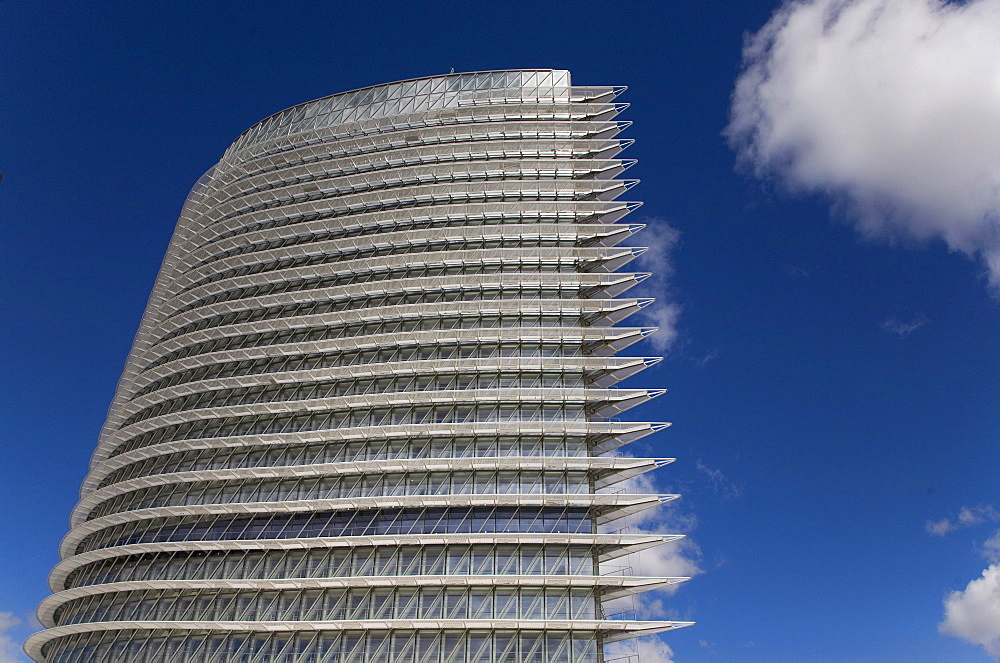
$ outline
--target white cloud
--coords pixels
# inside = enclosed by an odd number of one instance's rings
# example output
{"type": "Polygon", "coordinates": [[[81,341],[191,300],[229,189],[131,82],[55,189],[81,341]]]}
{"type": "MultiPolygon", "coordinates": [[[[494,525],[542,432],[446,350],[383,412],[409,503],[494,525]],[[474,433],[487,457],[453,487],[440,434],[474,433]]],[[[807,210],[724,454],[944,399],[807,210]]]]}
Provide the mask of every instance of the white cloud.
{"type": "Polygon", "coordinates": [[[10,612],[0,612],[0,663],[21,663],[25,660],[22,655],[21,648],[17,642],[12,638],[9,632],[23,622],[10,612]]]}
{"type": "Polygon", "coordinates": [[[927,319],[923,317],[918,317],[908,321],[901,320],[895,317],[890,317],[881,324],[881,329],[887,333],[895,335],[901,338],[906,338],[915,331],[928,323],[927,319]]]}
{"type": "Polygon", "coordinates": [[[670,647],[658,637],[652,636],[631,641],[614,643],[605,647],[605,660],[609,663],[674,663],[674,653],[670,647]]]}
{"type": "Polygon", "coordinates": [[[939,0],[786,0],[762,29],[746,40],[742,73],[736,83],[727,135],[741,162],[761,178],[773,178],[795,191],[823,192],[834,198],[836,211],[852,219],[864,237],[888,239],[943,239],[951,249],[982,258],[992,286],[1000,288],[1000,113],[1000,0],[968,0],[962,3],[939,0]]]}
{"type": "MultiPolygon", "coordinates": [[[[679,540],[644,549],[602,565],[601,573],[665,577],[692,577],[704,572],[700,565],[702,554],[696,543],[689,538],[679,540]]],[[[601,528],[604,532],[619,531],[630,534],[686,534],[696,527],[696,518],[681,511],[675,501],[662,507],[648,509],[601,528]]],[[[612,615],[627,613],[641,619],[674,619],[678,616],[664,603],[663,598],[674,594],[682,585],[676,584],[662,589],[604,602],[605,613],[612,615]]],[[[601,492],[635,494],[662,494],[649,474],[634,477],[601,492]]]]}
{"type": "Polygon", "coordinates": [[[726,500],[738,498],[742,496],[743,489],[742,485],[730,481],[724,473],[719,468],[712,468],[706,465],[699,459],[696,463],[696,469],[700,472],[706,475],[715,493],[726,500]]]}
{"type": "Polygon", "coordinates": [[[992,564],[983,572],[982,577],[971,581],[963,591],[952,592],[944,599],[945,619],[939,625],[939,631],[965,640],[973,644],[982,646],[991,656],[1000,657],[1000,565],[992,564]]]}
{"type": "Polygon", "coordinates": [[[1000,529],[997,532],[983,543],[981,551],[982,555],[992,564],[1000,564],[1000,529]]]}
{"type": "MultiPolygon", "coordinates": [[[[945,618],[939,625],[940,632],[961,638],[973,644],[980,645],[993,656],[1000,658],[1000,529],[982,544],[978,550],[990,564],[981,577],[970,582],[964,591],[953,591],[944,600],[945,618]]],[[[925,528],[929,533],[942,536],[957,530],[984,524],[1000,522],[1000,514],[994,506],[981,504],[973,507],[962,507],[954,520],[927,521],[925,528]]]]}
{"type": "Polygon", "coordinates": [[[925,531],[936,536],[944,536],[958,528],[957,526],[948,519],[943,519],[939,521],[927,521],[925,524],[925,531]]]}
{"type": "Polygon", "coordinates": [[[682,308],[673,300],[670,290],[670,280],[674,273],[673,260],[673,253],[680,239],[680,232],[661,219],[644,219],[648,225],[637,237],[637,242],[649,249],[635,260],[636,268],[649,271],[651,275],[636,291],[656,298],[655,302],[642,310],[639,316],[646,324],[659,327],[659,331],[650,337],[650,341],[657,352],[666,352],[673,346],[679,335],[677,327],[682,308]]]}
{"type": "Polygon", "coordinates": [[[703,367],[709,363],[717,359],[722,355],[721,350],[715,348],[705,353],[700,357],[692,360],[695,365],[699,367],[703,367]]]}
{"type": "Polygon", "coordinates": [[[977,525],[987,522],[995,522],[1000,520],[1000,513],[991,505],[979,505],[975,507],[961,507],[958,517],[958,520],[962,525],[967,526],[977,525]]]}
{"type": "Polygon", "coordinates": [[[954,521],[947,518],[937,521],[926,521],[924,530],[933,535],[944,536],[953,531],[986,523],[1000,522],[1000,513],[991,505],[980,505],[972,507],[962,506],[957,517],[954,521]]]}
{"type": "MultiPolygon", "coordinates": [[[[687,538],[677,541],[646,549],[632,555],[630,560],[636,574],[641,575],[664,577],[692,577],[703,572],[699,565],[698,560],[702,555],[698,545],[687,538]]],[[[679,586],[673,585],[660,591],[674,593],[679,586]]],[[[656,533],[635,527],[635,533],[656,533]]]]}

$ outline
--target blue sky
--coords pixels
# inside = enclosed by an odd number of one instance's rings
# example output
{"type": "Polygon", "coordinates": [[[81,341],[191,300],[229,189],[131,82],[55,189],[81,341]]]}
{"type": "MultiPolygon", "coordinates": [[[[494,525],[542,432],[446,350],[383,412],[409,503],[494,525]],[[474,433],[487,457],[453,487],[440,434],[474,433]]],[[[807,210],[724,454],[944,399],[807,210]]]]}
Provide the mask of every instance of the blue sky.
{"type": "Polygon", "coordinates": [[[4,3],[0,8],[2,119],[0,126],[0,215],[3,378],[0,501],[0,663],[21,660],[15,646],[31,630],[34,607],[48,592],[45,581],[168,239],[187,191],[242,130],[278,109],[339,91],[414,76],[500,68],[567,68],[577,84],[627,85],[631,175],[643,181],[631,194],[646,203],[633,218],[652,225],[644,241],[659,244],[655,289],[676,334],[663,362],[633,382],[671,390],[635,415],[675,425],[629,452],[679,459],[656,477],[657,489],[684,494],[648,525],[684,529],[691,543],[647,564],[674,564],[701,571],[678,591],[639,608],[699,623],[647,646],[644,662],[987,662],[1000,651],[1000,489],[1000,352],[998,185],[1000,169],[1000,48],[992,45],[1000,25],[998,0],[971,0],[958,7],[927,0],[852,0],[830,15],[828,0],[791,4],[717,0],[709,2],[313,3],[4,3]],[[734,84],[744,81],[731,117],[734,84]]]}

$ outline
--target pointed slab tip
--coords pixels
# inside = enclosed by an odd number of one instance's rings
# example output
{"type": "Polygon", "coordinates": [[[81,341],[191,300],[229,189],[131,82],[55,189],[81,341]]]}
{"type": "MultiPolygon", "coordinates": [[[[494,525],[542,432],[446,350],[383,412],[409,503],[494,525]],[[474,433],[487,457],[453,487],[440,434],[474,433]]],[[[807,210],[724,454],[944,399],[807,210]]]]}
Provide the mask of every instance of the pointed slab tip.
{"type": "Polygon", "coordinates": [[[620,641],[632,639],[694,625],[694,622],[658,621],[654,622],[648,621],[620,620],[624,623],[641,624],[640,628],[630,629],[623,628],[615,631],[604,638],[604,643],[612,643],[620,641]]]}
{"type": "Polygon", "coordinates": [[[663,357],[647,357],[642,359],[642,363],[643,363],[648,367],[655,365],[663,361],[663,357]]]}

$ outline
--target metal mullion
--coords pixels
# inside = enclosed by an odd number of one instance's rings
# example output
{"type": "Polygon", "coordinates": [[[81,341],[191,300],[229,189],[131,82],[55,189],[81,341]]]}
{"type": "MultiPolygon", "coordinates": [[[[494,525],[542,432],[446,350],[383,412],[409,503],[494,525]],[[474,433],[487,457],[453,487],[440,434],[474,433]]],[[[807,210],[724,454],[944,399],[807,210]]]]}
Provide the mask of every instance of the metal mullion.
{"type": "MultiPolygon", "coordinates": [[[[344,523],[342,529],[346,531],[350,531],[350,529],[354,524],[357,519],[361,517],[361,511],[356,510],[348,511],[349,517],[344,523]]],[[[380,510],[376,509],[371,512],[372,516],[369,520],[368,528],[370,529],[372,525],[371,524],[378,516],[380,510]]]]}
{"type": "MultiPolygon", "coordinates": [[[[183,595],[180,590],[176,590],[176,594],[172,597],[164,597],[164,592],[156,590],[144,590],[138,596],[136,601],[137,607],[147,598],[154,602],[157,614],[153,618],[153,620],[159,620],[170,619],[171,614],[174,619],[182,618],[177,612],[177,604],[183,595]]],[[[124,603],[119,609],[119,615],[121,616],[124,603]]]]}
{"type": "MultiPolygon", "coordinates": [[[[539,634],[533,636],[527,649],[522,646],[520,661],[536,661],[541,660],[544,655],[544,643],[545,639],[543,635],[539,634]]],[[[519,638],[523,643],[526,639],[523,636],[519,638]]]]}
{"type": "Polygon", "coordinates": [[[520,607],[524,607],[524,597],[526,593],[531,598],[526,610],[522,610],[521,619],[545,619],[547,616],[545,610],[545,590],[542,588],[529,589],[521,587],[519,591],[519,599],[520,607]]]}
{"type": "Polygon", "coordinates": [[[186,634],[182,636],[169,636],[165,638],[161,650],[161,654],[156,659],[165,663],[172,663],[183,660],[185,656],[184,647],[184,643],[189,635],[186,634]]]}
{"type": "MultiPolygon", "coordinates": [[[[318,661],[317,654],[320,639],[324,638],[324,633],[320,631],[308,632],[310,631],[298,631],[289,633],[289,649],[288,654],[292,655],[291,661],[304,663],[318,661]]],[[[222,663],[217,660],[210,663],[222,663]]]]}
{"type": "MultiPolygon", "coordinates": [[[[231,611],[231,621],[257,621],[253,619],[250,619],[257,607],[260,591],[253,591],[251,592],[234,592],[227,609],[219,603],[215,607],[216,612],[214,616],[216,620],[224,620],[225,616],[224,610],[231,611]]],[[[221,603],[220,599],[223,594],[221,591],[216,594],[216,601],[221,603]]]]}
{"type": "Polygon", "coordinates": [[[278,609],[283,592],[281,591],[273,591],[274,596],[269,601],[265,598],[269,592],[261,591],[259,597],[260,604],[258,614],[257,621],[278,621],[282,619],[278,609]],[[264,616],[269,614],[273,608],[274,618],[264,619],[264,616]]]}
{"type": "MultiPolygon", "coordinates": [[[[461,525],[472,520],[474,524],[474,519],[473,514],[476,508],[472,507],[468,507],[463,509],[464,514],[460,521],[459,520],[455,527],[456,531],[458,531],[461,529],[461,525]]],[[[472,527],[470,527],[470,533],[475,533],[472,531],[472,527]]],[[[455,511],[452,507],[451,511],[455,511]]],[[[495,508],[493,510],[495,513],[495,508]]]]}
{"type": "Polygon", "coordinates": [[[329,577],[350,577],[353,563],[353,557],[354,553],[353,549],[340,550],[334,549],[330,549],[327,556],[328,574],[329,577]],[[344,554],[338,558],[336,552],[344,552],[344,554]],[[334,569],[334,563],[336,563],[336,567],[334,569]]]}
{"type": "Polygon", "coordinates": [[[382,645],[375,649],[367,652],[365,661],[369,661],[383,660],[385,661],[389,660],[388,655],[392,640],[392,633],[388,632],[386,636],[382,641],[382,645]]]}
{"type": "Polygon", "coordinates": [[[227,658],[233,661],[245,661],[247,652],[251,642],[252,635],[248,633],[236,635],[236,637],[229,638],[230,646],[225,648],[229,650],[227,658]],[[236,647],[231,647],[234,643],[236,647]]]}
{"type": "Polygon", "coordinates": [[[346,498],[348,497],[361,496],[363,485],[364,475],[350,475],[343,477],[341,487],[341,495],[346,498]],[[352,479],[353,479],[353,483],[347,483],[352,479]]]}
{"type": "Polygon", "coordinates": [[[247,524],[240,532],[238,537],[233,537],[237,540],[253,540],[248,538],[244,538],[244,536],[256,522],[260,523],[257,528],[259,531],[259,535],[253,538],[281,538],[280,534],[288,527],[291,522],[291,518],[287,518],[287,514],[283,514],[286,519],[285,525],[278,531],[276,536],[261,536],[267,533],[271,525],[278,517],[278,513],[267,513],[267,519],[259,518],[258,514],[249,514],[247,517],[247,524]]]}
{"type": "MultiPolygon", "coordinates": [[[[343,663],[362,663],[366,661],[366,656],[365,654],[367,638],[364,634],[357,638],[357,642],[348,650],[342,650],[342,659],[343,663]]],[[[345,640],[342,637],[342,642],[345,640]]]]}
{"type": "MultiPolygon", "coordinates": [[[[545,531],[545,507],[538,507],[536,510],[535,515],[527,525],[527,527],[521,526],[519,530],[524,531],[531,532],[537,523],[541,522],[542,527],[541,531],[545,531]]],[[[521,516],[522,511],[519,507],[518,512],[518,517],[519,523],[522,523],[521,516]]]]}
{"type": "MultiPolygon", "coordinates": [[[[352,548],[352,574],[355,567],[360,568],[364,568],[370,564],[371,568],[374,569],[376,560],[376,547],[366,547],[361,549],[357,548],[352,548]],[[367,551],[362,555],[361,550],[367,551]]],[[[371,574],[362,574],[365,575],[373,575],[371,574]]]]}
{"type": "Polygon", "coordinates": [[[396,657],[390,660],[399,661],[414,661],[419,654],[417,646],[417,634],[413,631],[394,631],[392,635],[393,646],[392,653],[396,657]],[[402,644],[397,644],[401,639],[402,644]]]}
{"type": "Polygon", "coordinates": [[[306,549],[302,551],[294,551],[299,554],[288,554],[292,551],[283,552],[283,562],[285,566],[285,572],[281,578],[312,577],[305,572],[310,568],[310,560],[312,555],[317,553],[315,550],[306,549]]]}
{"type": "Polygon", "coordinates": [[[492,663],[498,659],[493,658],[494,641],[493,634],[491,633],[482,638],[480,642],[479,648],[473,651],[472,646],[472,641],[470,638],[470,645],[468,650],[469,660],[475,663],[492,663]],[[484,658],[487,656],[489,657],[488,661],[484,658]]]}
{"type": "Polygon", "coordinates": [[[287,465],[297,465],[302,464],[302,462],[307,456],[307,449],[310,447],[307,445],[300,445],[298,453],[296,456],[286,459],[288,460],[287,465]]]}
{"type": "MultiPolygon", "coordinates": [[[[207,578],[206,569],[211,557],[210,553],[206,553],[199,559],[192,553],[190,553],[183,558],[181,566],[185,570],[177,575],[182,575],[186,578],[207,578]],[[190,562],[195,559],[199,560],[193,564],[190,562]]],[[[172,553],[166,560],[168,565],[170,560],[179,557],[178,553],[172,553]]]]}
{"type": "Polygon", "coordinates": [[[246,663],[269,663],[275,660],[272,653],[275,633],[267,633],[265,634],[255,634],[252,638],[263,638],[263,645],[253,654],[252,658],[246,660],[246,663]]]}
{"type": "Polygon", "coordinates": [[[252,576],[246,570],[248,553],[239,551],[230,551],[225,554],[220,562],[220,572],[218,577],[223,580],[233,579],[252,576]]]}
{"type": "Polygon", "coordinates": [[[395,483],[390,487],[387,480],[385,483],[383,491],[383,495],[405,495],[409,494],[406,489],[408,482],[408,472],[401,472],[399,473],[394,473],[391,475],[397,477],[395,483]]]}
{"type": "Polygon", "coordinates": [[[252,567],[248,564],[251,558],[249,552],[243,559],[244,578],[261,578],[266,577],[267,553],[261,554],[252,567]]]}

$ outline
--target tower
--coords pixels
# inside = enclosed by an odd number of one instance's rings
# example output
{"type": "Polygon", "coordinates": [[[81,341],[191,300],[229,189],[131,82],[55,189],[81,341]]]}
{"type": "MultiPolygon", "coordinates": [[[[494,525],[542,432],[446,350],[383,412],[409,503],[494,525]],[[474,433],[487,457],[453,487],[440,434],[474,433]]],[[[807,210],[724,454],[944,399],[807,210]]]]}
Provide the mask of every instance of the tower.
{"type": "Polygon", "coordinates": [[[605,619],[601,602],[685,580],[601,573],[601,563],[680,537],[617,531],[621,519],[674,498],[622,491],[628,480],[670,461],[622,456],[616,450],[667,425],[619,420],[617,415],[663,392],[614,386],[659,360],[616,355],[655,330],[617,325],[652,301],[622,296],[646,275],[618,271],[643,251],[621,243],[642,227],[622,220],[637,204],[617,199],[635,183],[618,177],[631,163],[621,159],[619,88],[571,86],[569,71],[517,70],[444,75],[373,86],[298,105],[265,119],[241,135],[194,187],[183,209],[122,376],[50,584],[54,593],[38,609],[45,630],[29,638],[25,649],[37,662],[160,661],[479,663],[535,661],[598,663],[603,643],[684,626],[684,622],[605,619]]]}

